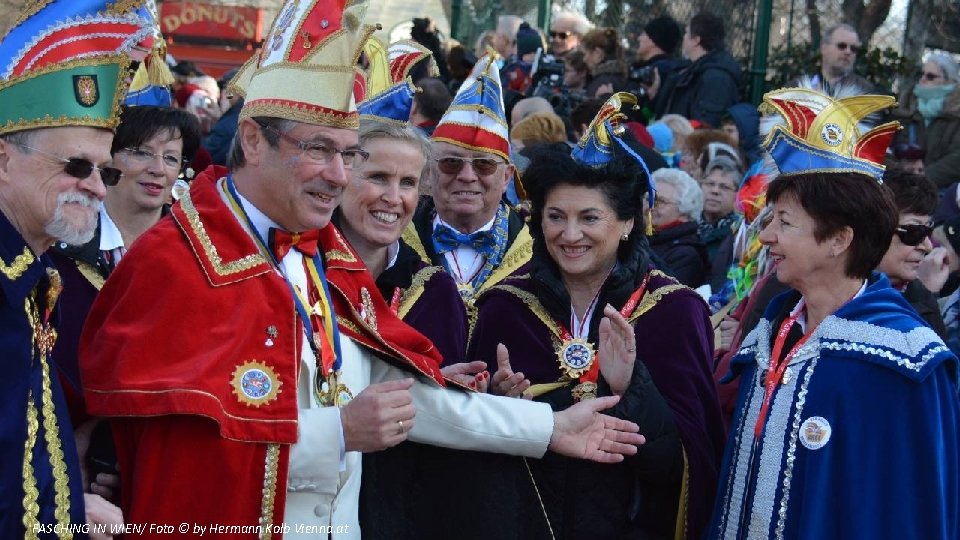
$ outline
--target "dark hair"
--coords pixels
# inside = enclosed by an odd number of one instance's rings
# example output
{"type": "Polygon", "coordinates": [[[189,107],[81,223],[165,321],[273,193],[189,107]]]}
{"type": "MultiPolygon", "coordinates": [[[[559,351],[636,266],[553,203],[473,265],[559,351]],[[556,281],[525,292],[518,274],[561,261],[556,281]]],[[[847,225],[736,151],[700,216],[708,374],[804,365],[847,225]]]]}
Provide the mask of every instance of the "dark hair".
{"type": "MultiPolygon", "coordinates": [[[[597,168],[590,167],[577,162],[571,157],[569,147],[564,144],[540,146],[531,156],[531,162],[525,171],[523,180],[531,201],[530,232],[533,238],[535,253],[547,253],[541,227],[545,200],[550,192],[561,185],[581,186],[601,191],[620,221],[634,219],[634,226],[627,241],[620,242],[617,259],[622,260],[634,252],[644,234],[643,209],[643,198],[648,188],[648,180],[637,163],[618,148],[614,148],[614,157],[607,165],[597,168]]],[[[625,132],[624,138],[631,137],[625,132]]]]}
{"type": "Polygon", "coordinates": [[[121,109],[120,120],[111,147],[111,155],[124,148],[137,148],[158,134],[162,134],[171,138],[180,138],[182,142],[182,154],[187,164],[192,160],[200,144],[201,133],[198,117],[182,109],[154,106],[126,106],[121,109]]]}
{"type": "Polygon", "coordinates": [[[845,271],[848,277],[860,279],[867,278],[882,259],[888,249],[898,222],[898,213],[890,190],[883,188],[877,180],[860,173],[806,173],[776,177],[767,187],[767,201],[772,204],[786,196],[795,198],[803,208],[815,221],[814,237],[819,243],[848,226],[854,231],[845,271]]]}
{"type": "Polygon", "coordinates": [[[722,19],[708,12],[700,12],[692,17],[689,22],[689,31],[691,36],[700,37],[700,45],[707,51],[722,48],[724,44],[725,34],[724,24],[722,19]]]}
{"type": "Polygon", "coordinates": [[[603,50],[604,54],[604,60],[619,60],[622,56],[622,49],[620,45],[618,32],[613,28],[606,27],[604,28],[596,28],[589,31],[582,37],[580,44],[580,48],[585,51],[596,48],[603,50]]]}
{"type": "MultiPolygon", "coordinates": [[[[295,128],[299,123],[295,121],[276,117],[254,117],[253,120],[262,128],[274,128],[272,129],[262,129],[263,135],[269,146],[275,149],[279,147],[279,141],[280,137],[274,130],[281,133],[285,133],[295,128]]],[[[227,167],[232,170],[245,166],[246,160],[241,141],[241,131],[239,127],[236,131],[227,156],[227,167]]]]}
{"type": "Polygon", "coordinates": [[[440,79],[431,77],[419,80],[416,85],[422,90],[418,92],[413,96],[415,101],[421,114],[431,120],[436,121],[440,120],[452,101],[452,97],[448,88],[440,79]]]}
{"type": "Polygon", "coordinates": [[[585,73],[589,71],[589,68],[586,64],[584,58],[584,52],[578,48],[579,49],[573,49],[569,51],[563,56],[562,60],[565,65],[565,69],[571,70],[580,73],[585,73]]]}
{"type": "Polygon", "coordinates": [[[570,121],[574,128],[579,131],[582,125],[589,125],[606,101],[605,99],[595,98],[588,99],[580,103],[570,114],[570,121]]]}
{"type": "Polygon", "coordinates": [[[936,186],[922,174],[917,174],[894,168],[895,169],[887,169],[883,176],[884,185],[888,187],[892,193],[896,206],[900,213],[910,213],[922,215],[932,215],[937,207],[939,196],[936,186]]]}

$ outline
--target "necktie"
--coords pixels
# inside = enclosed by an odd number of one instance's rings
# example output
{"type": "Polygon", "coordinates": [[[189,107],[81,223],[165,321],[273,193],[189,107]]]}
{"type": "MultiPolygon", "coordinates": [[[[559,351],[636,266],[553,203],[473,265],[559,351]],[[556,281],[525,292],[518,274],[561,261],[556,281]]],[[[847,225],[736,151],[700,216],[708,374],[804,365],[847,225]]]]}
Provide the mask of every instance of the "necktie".
{"type": "Polygon", "coordinates": [[[443,224],[438,224],[434,231],[433,236],[434,246],[439,255],[446,252],[455,251],[459,246],[464,245],[473,249],[482,255],[489,256],[495,252],[496,248],[496,238],[492,230],[478,231],[473,233],[467,234],[457,231],[450,227],[443,224]]]}
{"type": "Polygon", "coordinates": [[[295,249],[307,257],[312,257],[317,254],[319,235],[319,230],[311,230],[304,233],[290,233],[281,229],[271,228],[268,233],[268,242],[272,251],[276,257],[277,261],[282,261],[291,248],[295,249]]]}

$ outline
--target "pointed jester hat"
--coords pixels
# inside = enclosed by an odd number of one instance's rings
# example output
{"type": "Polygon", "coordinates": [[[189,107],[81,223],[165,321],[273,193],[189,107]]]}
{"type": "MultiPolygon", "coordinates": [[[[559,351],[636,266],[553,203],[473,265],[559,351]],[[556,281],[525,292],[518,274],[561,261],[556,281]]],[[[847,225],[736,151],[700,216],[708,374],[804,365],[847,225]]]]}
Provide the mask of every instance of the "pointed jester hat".
{"type": "Polygon", "coordinates": [[[172,95],[168,87],[174,83],[174,79],[167,66],[164,59],[166,53],[164,40],[159,26],[156,0],[144,0],[145,11],[149,14],[153,40],[152,46],[146,53],[132,79],[123,105],[132,106],[147,105],[168,107],[172,105],[172,95]]]}
{"type": "Polygon", "coordinates": [[[432,55],[430,51],[421,45],[410,40],[399,41],[387,47],[376,36],[370,36],[364,46],[364,51],[369,63],[367,74],[366,94],[365,99],[359,106],[360,119],[408,125],[415,94],[418,89],[413,83],[410,72],[414,65],[423,60],[428,60],[432,55]]]}
{"type": "Polygon", "coordinates": [[[626,115],[620,111],[623,105],[637,105],[637,98],[629,92],[619,92],[610,96],[598,112],[571,153],[574,160],[584,165],[595,168],[601,168],[614,159],[614,148],[618,147],[637,162],[646,175],[649,184],[648,197],[650,207],[654,206],[654,199],[656,190],[653,177],[644,159],[622,140],[622,135],[627,128],[623,124],[626,119],[626,115]]]}
{"type": "Polygon", "coordinates": [[[286,0],[259,52],[242,66],[227,88],[245,99],[239,119],[258,117],[277,117],[305,123],[336,128],[355,129],[360,125],[356,105],[363,97],[365,85],[364,76],[358,65],[363,44],[375,28],[362,23],[367,4],[365,0],[286,0]]]}
{"type": "Polygon", "coordinates": [[[794,88],[774,91],[765,95],[761,106],[765,112],[778,112],[785,120],[786,124],[774,126],[763,144],[776,163],[781,175],[787,175],[817,172],[850,172],[864,174],[882,182],[884,154],[899,127],[899,122],[890,122],[871,128],[860,124],[864,118],[873,113],[896,105],[894,97],[878,95],[862,95],[835,99],[812,90],[794,88]]]}
{"type": "Polygon", "coordinates": [[[489,53],[478,61],[471,73],[461,86],[450,106],[439,122],[432,136],[432,140],[443,142],[471,150],[496,154],[510,163],[510,149],[502,90],[495,53],[489,53]]]}
{"type": "Polygon", "coordinates": [[[10,30],[0,41],[0,134],[38,128],[81,126],[114,129],[119,122],[119,108],[125,94],[127,70],[130,60],[127,53],[136,46],[152,42],[150,17],[142,1],[41,0],[27,3],[10,30]]]}

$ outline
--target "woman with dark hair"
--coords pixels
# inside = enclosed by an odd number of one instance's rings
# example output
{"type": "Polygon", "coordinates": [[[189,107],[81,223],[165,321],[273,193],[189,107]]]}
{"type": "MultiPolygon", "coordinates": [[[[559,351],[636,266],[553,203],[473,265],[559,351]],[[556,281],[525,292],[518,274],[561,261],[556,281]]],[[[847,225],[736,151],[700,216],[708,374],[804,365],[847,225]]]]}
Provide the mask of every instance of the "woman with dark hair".
{"type": "Polygon", "coordinates": [[[876,270],[885,274],[893,287],[901,292],[909,303],[941,338],[946,339],[946,331],[935,294],[930,291],[921,280],[918,274],[923,258],[933,250],[931,216],[936,208],[938,197],[936,186],[924,176],[900,170],[887,170],[884,175],[884,184],[892,193],[898,212],[898,223],[887,251],[876,270]]]}
{"type": "Polygon", "coordinates": [[[889,107],[894,99],[886,96],[855,96],[856,106],[811,91],[790,88],[766,94],[763,102],[785,118],[788,126],[777,126],[765,143],[781,174],[766,187],[773,218],[759,235],[775,265],[776,278],[793,289],[774,299],[731,361],[732,377],[740,376],[739,395],[723,465],[714,516],[708,538],[957,538],[960,533],[960,403],[957,399],[957,359],[883,275],[875,273],[897,229],[897,209],[889,191],[881,186],[883,154],[896,128],[893,122],[863,133],[856,127],[864,115],[889,107]]]}
{"type": "Polygon", "coordinates": [[[478,318],[467,358],[487,360],[490,370],[498,370],[491,383],[494,392],[509,395],[527,394],[560,409],[576,401],[602,395],[622,394],[622,401],[608,413],[644,425],[647,443],[632,457],[615,466],[593,467],[554,456],[530,465],[556,538],[597,538],[671,537],[680,530],[697,539],[707,521],[723,436],[714,384],[711,379],[712,335],[707,308],[697,294],[652,267],[644,233],[643,201],[650,190],[648,175],[615,134],[604,152],[606,163],[590,163],[589,150],[604,141],[595,135],[600,129],[612,134],[621,129],[620,94],[613,96],[590,126],[591,138],[571,154],[553,147],[535,156],[526,173],[532,204],[530,229],[534,239],[533,258],[529,266],[478,298],[478,318]],[[514,351],[512,365],[505,351],[514,351]]]}
{"type": "Polygon", "coordinates": [[[627,78],[628,67],[624,58],[624,53],[617,30],[613,28],[594,28],[586,33],[581,40],[580,47],[584,54],[583,60],[589,70],[590,80],[585,89],[585,94],[588,99],[602,97],[606,94],[629,90],[631,86],[627,78]]]}
{"type": "Polygon", "coordinates": [[[169,208],[172,187],[185,165],[192,159],[200,144],[200,126],[196,117],[182,109],[153,106],[123,107],[111,148],[113,163],[123,173],[117,184],[107,187],[106,196],[100,208],[97,229],[91,242],[75,247],[58,242],[50,254],[60,273],[64,286],[59,305],[61,324],[53,355],[61,371],[77,427],[78,448],[90,450],[80,456],[88,475],[86,489],[109,498],[114,495],[110,488],[119,485],[116,476],[97,477],[97,473],[115,473],[113,447],[108,425],[95,420],[85,423],[85,408],[82,397],[77,356],[81,330],[94,299],[113,269],[136,239],[159,221],[169,208]]]}

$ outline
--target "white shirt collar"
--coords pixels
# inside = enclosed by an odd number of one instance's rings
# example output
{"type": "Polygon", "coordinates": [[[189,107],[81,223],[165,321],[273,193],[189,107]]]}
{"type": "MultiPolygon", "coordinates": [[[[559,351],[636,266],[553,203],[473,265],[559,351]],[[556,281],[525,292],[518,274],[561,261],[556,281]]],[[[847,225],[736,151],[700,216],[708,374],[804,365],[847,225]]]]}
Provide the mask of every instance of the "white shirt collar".
{"type": "Polygon", "coordinates": [[[388,247],[387,258],[387,263],[384,269],[384,271],[390,268],[395,265],[398,259],[399,251],[399,239],[392,244],[388,247]]]}
{"type": "Polygon", "coordinates": [[[101,231],[100,232],[100,240],[99,251],[111,251],[116,249],[125,247],[121,233],[115,223],[109,215],[106,209],[106,205],[101,203],[99,213],[101,231]]]}
{"type": "MultiPolygon", "coordinates": [[[[474,231],[470,231],[470,234],[477,232],[484,231],[492,229],[497,216],[496,212],[493,217],[487,222],[483,225],[474,231]]],[[[440,218],[438,213],[434,218],[433,222],[433,226],[435,229],[438,224],[442,224],[451,228],[455,230],[459,230],[454,227],[440,218]]]]}
{"type": "Polygon", "coordinates": [[[241,205],[260,238],[265,242],[268,240],[269,229],[273,228],[282,229],[284,228],[275,222],[255,206],[251,201],[246,198],[237,190],[236,193],[241,205]]]}

